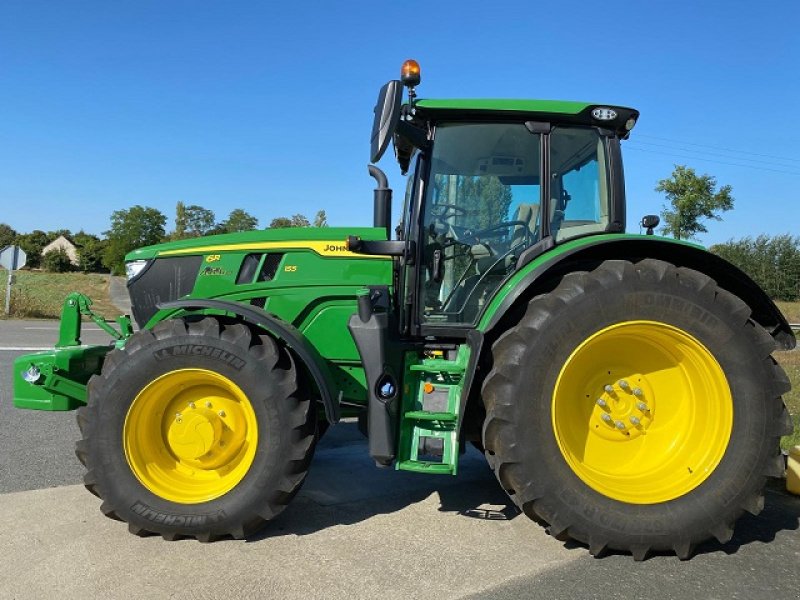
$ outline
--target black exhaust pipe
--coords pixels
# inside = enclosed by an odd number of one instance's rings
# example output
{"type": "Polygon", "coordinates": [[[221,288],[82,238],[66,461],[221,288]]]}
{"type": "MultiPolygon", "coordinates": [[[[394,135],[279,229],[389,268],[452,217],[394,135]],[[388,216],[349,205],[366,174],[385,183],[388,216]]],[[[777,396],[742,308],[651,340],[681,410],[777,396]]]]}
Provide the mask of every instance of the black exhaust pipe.
{"type": "Polygon", "coordinates": [[[376,180],[377,186],[374,191],[374,219],[373,223],[374,227],[382,227],[386,229],[387,240],[391,240],[392,196],[392,191],[388,186],[388,180],[384,172],[376,166],[370,164],[368,167],[369,174],[376,180]]]}

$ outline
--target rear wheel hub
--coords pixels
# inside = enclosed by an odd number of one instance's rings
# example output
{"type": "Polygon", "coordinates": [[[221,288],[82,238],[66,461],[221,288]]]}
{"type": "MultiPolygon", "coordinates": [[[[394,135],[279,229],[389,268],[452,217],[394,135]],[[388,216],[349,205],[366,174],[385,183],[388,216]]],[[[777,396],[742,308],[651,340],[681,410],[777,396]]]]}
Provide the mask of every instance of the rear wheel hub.
{"type": "Polygon", "coordinates": [[[668,324],[650,321],[629,321],[606,327],[583,341],[567,359],[558,377],[552,398],[552,415],[555,437],[564,458],[574,473],[589,486],[603,495],[628,503],[645,504],[669,501],[690,492],[708,478],[722,460],[731,434],[733,418],[732,395],[722,368],[707,348],[687,332],[668,324]]]}

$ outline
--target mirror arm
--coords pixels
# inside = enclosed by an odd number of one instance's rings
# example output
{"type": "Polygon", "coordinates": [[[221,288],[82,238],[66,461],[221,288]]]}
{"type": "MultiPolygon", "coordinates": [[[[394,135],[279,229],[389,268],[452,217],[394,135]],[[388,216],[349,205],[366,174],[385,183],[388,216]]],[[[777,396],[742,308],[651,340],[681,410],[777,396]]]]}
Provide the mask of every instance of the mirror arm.
{"type": "Polygon", "coordinates": [[[405,138],[416,147],[422,150],[428,149],[430,142],[427,137],[427,133],[422,129],[413,125],[406,121],[402,120],[398,122],[395,130],[397,134],[405,138]]]}
{"type": "MultiPolygon", "coordinates": [[[[370,240],[364,240],[356,236],[349,236],[347,240],[347,250],[354,253],[368,255],[402,257],[407,261],[413,260],[416,246],[413,241],[392,241],[370,240]]],[[[413,262],[409,262],[408,264],[413,264],[413,262]]]]}

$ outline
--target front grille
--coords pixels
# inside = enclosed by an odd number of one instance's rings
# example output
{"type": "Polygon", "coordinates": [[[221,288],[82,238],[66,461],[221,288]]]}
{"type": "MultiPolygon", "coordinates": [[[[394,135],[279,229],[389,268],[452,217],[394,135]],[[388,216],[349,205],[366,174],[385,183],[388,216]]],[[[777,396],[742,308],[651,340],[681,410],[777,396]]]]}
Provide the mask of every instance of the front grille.
{"type": "Polygon", "coordinates": [[[202,263],[202,255],[155,259],[143,273],[128,283],[128,289],[131,300],[133,317],[141,329],[158,310],[157,305],[163,303],[176,300],[190,293],[194,287],[197,274],[202,263]]]}

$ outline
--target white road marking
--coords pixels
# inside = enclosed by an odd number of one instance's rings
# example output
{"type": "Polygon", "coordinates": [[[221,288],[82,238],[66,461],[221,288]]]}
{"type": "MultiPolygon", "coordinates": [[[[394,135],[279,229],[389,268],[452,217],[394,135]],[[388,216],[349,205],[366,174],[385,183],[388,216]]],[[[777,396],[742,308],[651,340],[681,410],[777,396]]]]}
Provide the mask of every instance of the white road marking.
{"type": "Polygon", "coordinates": [[[47,347],[0,347],[0,351],[42,351],[49,350],[53,349],[52,345],[47,347]]]}
{"type": "MultiPolygon", "coordinates": [[[[59,330],[59,326],[52,326],[48,327],[44,326],[33,326],[29,327],[24,327],[25,330],[39,330],[54,331],[59,330]]],[[[82,327],[82,331],[103,331],[102,329],[98,328],[82,327]]]]}

